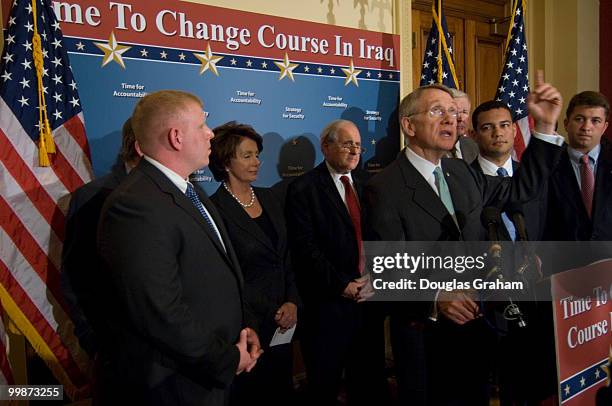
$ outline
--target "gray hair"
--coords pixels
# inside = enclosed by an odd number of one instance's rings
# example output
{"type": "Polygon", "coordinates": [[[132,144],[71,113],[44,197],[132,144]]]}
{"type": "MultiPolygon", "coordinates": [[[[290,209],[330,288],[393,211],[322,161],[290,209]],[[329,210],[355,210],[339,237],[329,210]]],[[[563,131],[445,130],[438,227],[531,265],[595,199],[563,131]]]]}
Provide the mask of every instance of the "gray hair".
{"type": "Polygon", "coordinates": [[[452,94],[449,88],[441,84],[433,84],[420,87],[416,89],[406,96],[404,98],[400,103],[399,112],[400,126],[402,117],[408,117],[415,114],[416,112],[418,102],[424,92],[431,89],[435,89],[443,91],[447,93],[452,97],[452,94]]]}
{"type": "Polygon", "coordinates": [[[328,124],[321,132],[320,137],[321,144],[328,142],[332,142],[336,141],[338,129],[345,125],[349,124],[355,126],[353,122],[343,119],[337,119],[328,124]]]}
{"type": "Polygon", "coordinates": [[[450,92],[453,98],[453,99],[462,98],[469,98],[468,94],[463,91],[453,88],[449,88],[450,92]]]}

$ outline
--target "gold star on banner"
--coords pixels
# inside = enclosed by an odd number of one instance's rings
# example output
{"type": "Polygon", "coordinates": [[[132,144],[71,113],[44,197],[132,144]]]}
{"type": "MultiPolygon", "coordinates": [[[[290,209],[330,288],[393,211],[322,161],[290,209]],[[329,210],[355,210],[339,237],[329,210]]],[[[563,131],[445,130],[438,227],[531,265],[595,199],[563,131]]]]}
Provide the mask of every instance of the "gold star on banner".
{"type": "Polygon", "coordinates": [[[102,61],[102,68],[112,61],[114,61],[118,64],[125,70],[125,65],[122,56],[122,54],[129,50],[131,47],[127,46],[119,45],[113,32],[111,32],[108,43],[104,43],[94,42],[97,47],[104,52],[103,63],[102,61]]]}
{"type": "Polygon", "coordinates": [[[283,62],[274,62],[276,66],[280,69],[280,72],[279,81],[286,77],[288,77],[293,81],[294,81],[293,70],[299,66],[298,64],[291,63],[288,58],[288,54],[286,53],[285,53],[283,62]]]}
{"type": "Polygon", "coordinates": [[[346,75],[345,82],[345,86],[349,84],[350,82],[354,83],[358,88],[359,84],[358,86],[357,76],[363,71],[355,69],[353,62],[351,58],[349,68],[342,68],[342,70],[345,74],[346,75]]]}
{"type": "Polygon", "coordinates": [[[607,374],[606,385],[608,386],[612,386],[612,347],[611,345],[609,352],[609,357],[607,363],[603,365],[601,365],[601,369],[607,374]]]}
{"type": "Polygon", "coordinates": [[[216,64],[224,57],[220,56],[215,56],[212,52],[209,44],[207,44],[207,48],[205,53],[203,54],[194,53],[194,55],[201,63],[199,74],[203,74],[205,71],[209,70],[218,77],[219,75],[216,64]]]}

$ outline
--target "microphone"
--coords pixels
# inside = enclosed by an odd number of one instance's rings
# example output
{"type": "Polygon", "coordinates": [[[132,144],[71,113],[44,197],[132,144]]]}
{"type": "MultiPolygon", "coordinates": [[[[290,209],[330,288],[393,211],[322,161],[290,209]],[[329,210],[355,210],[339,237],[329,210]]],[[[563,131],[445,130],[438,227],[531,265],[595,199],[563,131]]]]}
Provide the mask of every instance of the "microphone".
{"type": "Polygon", "coordinates": [[[498,231],[501,220],[501,212],[499,208],[493,206],[489,206],[484,208],[481,213],[481,221],[484,227],[487,228],[488,233],[488,237],[490,241],[499,241],[499,235],[498,231]]]}
{"type": "Polygon", "coordinates": [[[499,208],[491,206],[484,208],[481,213],[481,221],[484,227],[487,228],[488,238],[491,242],[489,251],[493,260],[493,267],[488,274],[486,278],[498,276],[501,272],[501,260],[502,248],[499,242],[499,228],[501,221],[501,212],[499,208]]]}
{"type": "Polygon", "coordinates": [[[501,246],[499,243],[499,227],[501,223],[501,212],[498,207],[490,206],[484,208],[481,213],[481,221],[484,227],[487,228],[488,235],[488,239],[492,242],[490,248],[490,252],[493,258],[497,259],[496,269],[501,266],[500,260],[501,256],[501,246]]]}
{"type": "Polygon", "coordinates": [[[517,274],[523,276],[529,265],[533,265],[538,276],[541,277],[541,271],[538,264],[539,260],[535,254],[533,246],[529,242],[528,234],[526,230],[525,220],[522,209],[522,205],[516,202],[515,202],[508,205],[507,211],[510,215],[515,226],[517,237],[517,241],[519,241],[525,256],[525,261],[517,270],[517,274]]]}
{"type": "Polygon", "coordinates": [[[506,211],[510,216],[515,227],[518,241],[529,241],[528,235],[526,229],[525,220],[521,205],[517,203],[513,203],[508,206],[506,211]]]}
{"type": "MultiPolygon", "coordinates": [[[[493,206],[483,208],[481,215],[481,221],[484,227],[487,228],[488,235],[491,245],[489,249],[493,262],[493,267],[488,273],[486,278],[490,280],[495,280],[504,281],[504,276],[502,270],[502,247],[499,241],[499,228],[502,223],[501,214],[501,210],[493,206]]],[[[503,318],[506,320],[516,320],[519,327],[525,327],[526,323],[522,316],[522,313],[517,304],[512,299],[512,297],[508,296],[508,302],[503,311],[503,318]]],[[[524,220],[523,222],[523,232],[524,230],[524,220]]]]}

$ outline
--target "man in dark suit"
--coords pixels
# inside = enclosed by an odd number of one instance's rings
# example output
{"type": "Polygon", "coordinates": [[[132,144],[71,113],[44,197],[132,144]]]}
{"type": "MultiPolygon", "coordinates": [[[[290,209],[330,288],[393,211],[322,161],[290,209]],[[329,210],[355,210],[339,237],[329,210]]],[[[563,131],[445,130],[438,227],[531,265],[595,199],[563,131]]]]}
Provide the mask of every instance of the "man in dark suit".
{"type": "MultiPolygon", "coordinates": [[[[573,96],[568,105],[564,122],[567,133],[567,141],[558,164],[551,176],[545,189],[547,199],[545,203],[546,209],[545,225],[542,240],[547,241],[612,241],[612,151],[608,140],[602,139],[603,135],[608,127],[610,106],[609,102],[602,93],[591,91],[584,91],[573,96]]],[[[556,394],[555,354],[553,344],[553,332],[552,313],[548,311],[540,318],[543,344],[541,353],[547,369],[541,373],[540,391],[543,396],[556,394]]],[[[543,258],[543,269],[545,274],[554,273],[581,266],[609,256],[609,251],[601,252],[597,249],[589,250],[587,245],[579,246],[580,250],[579,256],[571,250],[561,251],[543,258]]]]}
{"type": "MultiPolygon", "coordinates": [[[[512,154],[516,132],[516,126],[513,122],[512,113],[508,106],[502,102],[492,100],[480,104],[473,113],[472,120],[474,131],[474,138],[479,148],[479,154],[476,160],[472,163],[472,168],[489,176],[512,177],[519,166],[519,162],[512,159],[512,154]]],[[[544,193],[538,193],[537,197],[521,204],[521,211],[525,218],[527,235],[530,240],[540,240],[544,227],[545,207],[542,203],[545,198],[544,193]]],[[[510,241],[516,239],[516,230],[510,218],[512,214],[502,213],[502,218],[504,225],[500,230],[502,240],[510,241]]]]}
{"type": "Polygon", "coordinates": [[[304,304],[301,339],[312,404],[336,405],[343,369],[346,377],[349,404],[380,404],[384,390],[382,320],[378,326],[374,316],[370,327],[369,303],[362,303],[361,290],[365,283],[363,277],[364,261],[361,232],[360,182],[352,175],[358,164],[362,150],[360,133],[352,121],[338,120],[328,125],[321,133],[321,147],[325,161],[290,184],[286,200],[286,214],[289,242],[298,288],[304,304]]]}
{"type": "MultiPolygon", "coordinates": [[[[455,143],[457,106],[447,88],[440,85],[425,86],[416,90],[402,100],[399,110],[401,128],[409,141],[408,146],[398,158],[368,183],[365,195],[368,223],[366,228],[369,239],[385,241],[433,241],[456,240],[476,241],[485,239],[485,231],[479,222],[483,207],[502,204],[510,199],[519,200],[530,198],[538,188],[540,180],[549,177],[549,168],[558,158],[561,149],[537,138],[561,144],[560,138],[551,135],[561,107],[561,96],[556,90],[539,78],[538,85],[530,98],[529,108],[536,121],[536,135],[525,154],[524,176],[518,176],[511,182],[510,178],[487,177],[474,171],[462,160],[443,158],[455,143]]],[[[487,381],[488,376],[486,348],[490,334],[479,316],[480,310],[474,299],[462,291],[439,291],[431,305],[407,302],[394,304],[391,316],[391,338],[394,352],[400,400],[403,404],[470,405],[488,405],[487,381]],[[426,340],[423,332],[428,316],[438,322],[427,326],[426,340]],[[457,368],[457,373],[451,374],[452,368],[457,368]]]]}
{"type": "Polygon", "coordinates": [[[564,122],[568,137],[568,144],[562,155],[558,166],[552,175],[548,187],[548,205],[546,227],[543,239],[553,241],[607,241],[612,240],[612,156],[608,141],[602,142],[602,137],[608,126],[608,118],[610,107],[608,100],[600,92],[586,91],[573,96],[568,105],[564,122]]]}
{"type": "Polygon", "coordinates": [[[104,202],[109,195],[138,163],[141,157],[131,125],[131,118],[123,124],[121,150],[109,174],[92,181],[76,190],[72,195],[66,221],[66,235],[62,252],[62,272],[61,276],[62,292],[70,310],[70,314],[75,326],[75,333],[81,346],[95,362],[94,369],[94,387],[93,394],[96,404],[104,404],[103,395],[109,389],[104,387],[109,381],[104,375],[105,370],[103,366],[107,361],[103,354],[108,354],[110,349],[99,351],[99,345],[106,341],[96,336],[105,334],[108,330],[104,323],[107,310],[105,295],[109,288],[110,280],[104,272],[96,248],[97,227],[104,202]]]}
{"type": "Polygon", "coordinates": [[[102,211],[98,234],[98,249],[113,285],[108,296],[108,312],[110,364],[115,380],[114,404],[187,405],[224,405],[227,389],[235,374],[253,368],[260,353],[257,335],[249,328],[243,328],[242,277],[234,251],[218,213],[203,193],[197,193],[187,179],[190,173],[208,164],[212,134],[205,122],[206,114],[198,97],[185,92],[165,90],[149,94],[139,101],[132,116],[132,124],[137,141],[144,155],[140,163],[108,198],[102,211]]]}
{"type": "Polygon", "coordinates": [[[470,137],[470,130],[471,102],[468,95],[463,91],[456,89],[449,89],[457,105],[457,141],[447,156],[462,159],[470,165],[478,157],[478,146],[474,140],[470,137]]]}
{"type": "Polygon", "coordinates": [[[101,315],[106,311],[103,298],[100,294],[100,284],[108,282],[108,278],[104,278],[97,256],[96,245],[97,226],[103,204],[109,195],[138,163],[141,155],[137,146],[129,118],[123,125],[121,150],[110,173],[86,184],[73,192],[67,214],[66,233],[62,254],[62,291],[70,309],[72,319],[75,324],[75,333],[82,348],[93,358],[97,351],[97,342],[94,331],[105,331],[100,325],[93,328],[92,324],[102,321],[101,315]]]}
{"type": "MultiPolygon", "coordinates": [[[[536,402],[546,397],[548,383],[541,378],[550,370],[551,357],[541,357],[546,351],[554,350],[554,343],[546,340],[546,331],[542,329],[542,319],[551,319],[550,312],[546,311],[548,303],[541,304],[531,300],[525,300],[519,305],[527,324],[524,328],[511,324],[502,327],[507,332],[498,338],[496,368],[502,405],[521,404],[528,402],[536,402]]],[[[477,107],[472,116],[475,139],[479,146],[480,154],[472,166],[475,170],[490,176],[512,177],[519,167],[519,163],[511,158],[516,132],[516,127],[512,120],[512,112],[505,103],[497,101],[487,101],[477,107]]],[[[524,218],[527,236],[531,240],[540,240],[546,216],[545,188],[542,188],[536,198],[514,207],[519,208],[524,218]]],[[[508,277],[516,276],[513,272],[525,263],[524,253],[517,244],[513,246],[517,249],[511,250],[512,244],[504,245],[503,262],[504,271],[508,277]]],[[[499,239],[505,241],[515,241],[517,237],[516,228],[511,219],[512,213],[502,212],[503,226],[498,227],[499,239]]],[[[526,299],[532,296],[521,296],[526,299]]]]}

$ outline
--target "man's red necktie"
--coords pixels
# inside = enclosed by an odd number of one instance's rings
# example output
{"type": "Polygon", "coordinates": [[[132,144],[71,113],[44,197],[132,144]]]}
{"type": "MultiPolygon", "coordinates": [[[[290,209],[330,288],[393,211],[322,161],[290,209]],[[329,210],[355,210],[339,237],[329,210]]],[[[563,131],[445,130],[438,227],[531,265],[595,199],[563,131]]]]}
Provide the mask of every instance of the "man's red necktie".
{"type": "Polygon", "coordinates": [[[581,178],[581,192],[583,201],[588,214],[591,219],[592,217],[592,209],[594,189],[594,177],[593,170],[590,164],[589,157],[586,153],[581,158],[580,174],[581,178]]]}
{"type": "Polygon", "coordinates": [[[349,178],[345,174],[339,178],[344,185],[345,193],[345,198],[351,220],[354,226],[358,249],[359,259],[358,270],[360,275],[364,273],[365,265],[365,256],[363,250],[360,207],[357,197],[351,185],[349,178]]]}

